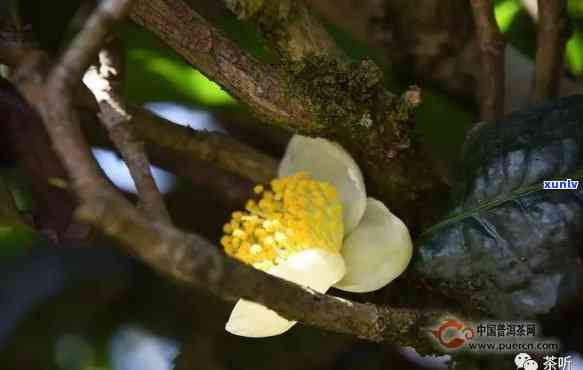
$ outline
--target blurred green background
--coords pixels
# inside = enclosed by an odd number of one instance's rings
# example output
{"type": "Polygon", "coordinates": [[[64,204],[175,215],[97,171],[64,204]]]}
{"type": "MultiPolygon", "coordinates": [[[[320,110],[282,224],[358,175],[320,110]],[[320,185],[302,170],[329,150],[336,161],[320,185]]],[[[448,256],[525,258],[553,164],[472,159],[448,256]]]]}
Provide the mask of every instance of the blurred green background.
{"type": "MultiPolygon", "coordinates": [[[[125,22],[116,28],[126,48],[126,76],[124,92],[129,103],[140,105],[155,102],[171,102],[202,111],[222,111],[249,116],[249,112],[239,104],[217,85],[189,66],[177,55],[152,35],[131,22],[125,22]]],[[[416,113],[416,127],[422,140],[426,142],[436,156],[448,161],[455,161],[466,131],[471,125],[476,109],[435,89],[422,87],[423,91],[423,103],[416,113]]],[[[46,237],[35,232],[19,216],[33,213],[35,205],[30,194],[28,180],[16,164],[6,159],[0,168],[0,178],[13,198],[18,214],[0,213],[0,261],[22,253],[33,245],[46,241],[46,237]]],[[[74,16],[79,10],[79,1],[63,0],[58,2],[40,1],[22,1],[22,15],[32,23],[41,25],[34,30],[42,47],[56,54],[78,28],[79,20],[74,16]]],[[[517,0],[495,0],[496,20],[509,42],[530,58],[534,57],[536,42],[536,29],[533,20],[517,0]]],[[[568,8],[573,32],[568,42],[565,53],[566,69],[573,79],[579,79],[583,73],[583,0],[568,0],[568,8]]],[[[222,14],[213,20],[223,31],[258,58],[274,63],[276,59],[265,47],[256,31],[249,25],[228,14],[222,14]]],[[[94,338],[71,338],[66,344],[78,348],[78,353],[86,354],[82,369],[110,369],[107,347],[115,326],[111,324],[94,338]]],[[[378,51],[358,42],[345,32],[329,25],[331,32],[350,57],[357,59],[367,57],[375,59],[386,71],[386,83],[394,93],[401,93],[407,86],[399,84],[389,68],[378,51]]],[[[67,315],[69,308],[61,305],[65,298],[54,300],[42,307],[42,311],[36,311],[43,319],[30,319],[20,330],[34,330],[60,309],[67,315]]],[[[74,363],[67,368],[78,368],[77,359],[60,358],[59,363],[74,363]]],[[[156,292],[167,290],[166,284],[157,281],[151,284],[159,288],[156,292]]],[[[142,303],[154,307],[158,304],[151,295],[142,303]]],[[[312,338],[324,340],[335,340],[324,334],[312,334],[312,338]]],[[[245,344],[254,351],[260,351],[264,344],[245,344]]],[[[193,191],[179,179],[178,186],[186,186],[185,193],[193,191]]],[[[39,343],[51,338],[38,336],[39,343]]],[[[267,362],[257,368],[268,368],[267,362]]],[[[3,364],[0,359],[0,368],[7,369],[3,364]]],[[[136,316],[135,321],[145,320],[136,316]]],[[[30,347],[36,349],[38,343],[30,347]]],[[[147,292],[148,287],[141,286],[147,292]]]]}

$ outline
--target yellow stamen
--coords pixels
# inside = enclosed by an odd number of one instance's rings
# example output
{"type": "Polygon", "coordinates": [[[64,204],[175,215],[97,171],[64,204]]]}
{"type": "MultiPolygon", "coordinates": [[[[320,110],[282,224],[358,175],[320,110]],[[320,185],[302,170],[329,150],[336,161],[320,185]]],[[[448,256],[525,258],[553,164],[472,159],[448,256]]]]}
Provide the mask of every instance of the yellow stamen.
{"type": "Polygon", "coordinates": [[[261,194],[262,193],[264,189],[262,185],[256,185],[254,188],[254,192],[257,194],[261,194]]]}
{"type": "Polygon", "coordinates": [[[265,190],[260,184],[254,188],[255,193],[263,196],[258,202],[251,200],[247,201],[246,212],[233,212],[231,222],[222,227],[225,234],[221,240],[226,253],[257,268],[266,270],[282,262],[290,255],[309,248],[319,248],[338,253],[342,245],[343,230],[341,205],[337,198],[336,191],[332,185],[312,179],[304,171],[294,175],[274,180],[270,184],[271,190],[265,190]]]}

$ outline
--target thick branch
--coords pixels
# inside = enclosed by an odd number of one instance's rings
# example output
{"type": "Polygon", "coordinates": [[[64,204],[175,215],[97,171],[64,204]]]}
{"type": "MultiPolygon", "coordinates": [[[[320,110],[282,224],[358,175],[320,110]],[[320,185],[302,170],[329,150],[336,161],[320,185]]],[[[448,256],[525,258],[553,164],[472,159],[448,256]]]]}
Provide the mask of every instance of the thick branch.
{"type": "Polygon", "coordinates": [[[12,84],[0,77],[0,135],[7,139],[8,147],[1,148],[14,153],[20,164],[30,178],[31,188],[36,205],[34,212],[35,226],[41,229],[51,237],[57,239],[64,237],[72,219],[75,202],[71,193],[55,184],[67,180],[66,173],[59,160],[43,127],[41,119],[37,113],[23,98],[12,84]]]}
{"type": "Polygon", "coordinates": [[[224,0],[228,7],[241,19],[251,20],[258,25],[262,33],[281,55],[291,60],[298,61],[308,56],[325,55],[329,57],[343,57],[344,53],[336,44],[325,28],[301,0],[266,1],[246,0],[224,0]]]}
{"type": "Polygon", "coordinates": [[[138,0],[131,12],[132,19],[157,35],[200,71],[219,83],[268,122],[276,122],[298,133],[327,137],[340,143],[355,157],[368,177],[371,193],[388,204],[413,230],[433,223],[442,209],[441,196],[435,196],[435,192],[446,192],[446,188],[433,172],[413,135],[412,114],[414,107],[409,99],[396,97],[383,87],[381,70],[370,60],[351,63],[324,55],[289,63],[277,70],[252,58],[204,21],[181,0],[138,0]],[[412,201],[424,208],[423,212],[413,211],[412,201]],[[279,109],[265,109],[274,106],[279,109]]]}
{"type": "Polygon", "coordinates": [[[45,126],[51,137],[56,150],[74,181],[75,187],[82,202],[77,214],[81,219],[99,226],[107,233],[119,239],[142,259],[169,276],[184,283],[204,289],[230,300],[242,298],[253,300],[276,310],[286,317],[325,329],[351,334],[368,340],[393,342],[404,345],[412,345],[423,352],[431,351],[431,341],[422,328],[426,320],[433,317],[432,313],[425,314],[415,310],[394,309],[353,302],[320,294],[292,283],[280,279],[221,255],[218,250],[200,237],[183,233],[165,223],[152,223],[133,207],[102,179],[91,158],[85,140],[80,134],[78,117],[72,113],[71,97],[74,78],[80,78],[80,72],[87,68],[90,60],[86,56],[96,52],[105,34],[102,30],[109,19],[119,19],[129,1],[105,0],[90,18],[90,27],[83,29],[71,45],[78,46],[81,39],[92,39],[91,45],[75,58],[70,58],[70,49],[44,85],[38,77],[23,81],[21,87],[43,116],[45,126]],[[65,69],[73,72],[72,76],[62,73],[65,69]],[[46,94],[38,94],[46,88],[46,94]],[[109,14],[109,9],[117,9],[109,14]]]}
{"type": "MultiPolygon", "coordinates": [[[[41,229],[50,237],[54,239],[59,239],[67,237],[66,232],[70,225],[75,204],[72,194],[54,184],[65,181],[66,174],[64,169],[58,160],[47,135],[42,126],[40,117],[27,103],[12,84],[0,76],[0,133],[7,141],[8,146],[2,149],[11,151],[16,155],[20,163],[31,179],[32,192],[35,200],[34,220],[35,226],[41,229]]],[[[16,14],[10,19],[4,19],[0,13],[0,62],[13,67],[19,65],[27,55],[35,54],[42,60],[38,53],[34,53],[34,44],[32,34],[29,26],[23,28],[16,14]]]]}
{"type": "Polygon", "coordinates": [[[471,3],[481,57],[481,73],[479,79],[479,87],[478,92],[480,107],[480,118],[483,120],[493,120],[503,115],[504,109],[504,84],[505,80],[504,61],[504,41],[495,19],[493,5],[490,0],[470,0],[471,3]]]}
{"type": "Polygon", "coordinates": [[[140,203],[144,210],[151,218],[170,223],[170,216],[165,206],[163,198],[153,178],[150,168],[150,164],[145,151],[143,143],[137,139],[130,125],[131,118],[120,96],[119,89],[122,79],[123,65],[120,60],[120,50],[116,50],[114,42],[110,42],[99,53],[100,68],[91,67],[85,74],[84,80],[97,98],[100,108],[99,118],[108,131],[111,139],[119,151],[128,168],[137,189],[140,203]]]}
{"type": "Polygon", "coordinates": [[[221,255],[215,246],[195,235],[185,234],[165,225],[152,225],[140,214],[123,203],[116,197],[108,194],[84,205],[79,211],[79,216],[86,221],[91,222],[103,228],[106,232],[119,238],[144,260],[161,271],[184,283],[209,291],[231,301],[241,298],[255,301],[274,309],[285,317],[327,330],[354,335],[361,338],[374,341],[385,341],[402,345],[411,345],[423,352],[432,352],[431,341],[422,328],[431,320],[436,318],[435,314],[405,309],[394,309],[347,301],[343,299],[320,294],[314,291],[277,278],[221,255]],[[117,217],[110,217],[113,213],[117,217]]]}
{"type": "Polygon", "coordinates": [[[569,33],[566,4],[566,0],[556,0],[552,1],[544,0],[538,0],[538,12],[539,16],[538,29],[535,73],[530,99],[532,103],[540,102],[557,96],[563,71],[564,49],[569,33]]]}
{"type": "Polygon", "coordinates": [[[194,66],[212,80],[218,83],[231,94],[249,106],[264,120],[298,130],[313,130],[315,118],[301,98],[288,96],[284,77],[276,70],[268,65],[260,63],[218,32],[181,0],[136,0],[130,14],[132,19],[158,36],[194,66]]]}

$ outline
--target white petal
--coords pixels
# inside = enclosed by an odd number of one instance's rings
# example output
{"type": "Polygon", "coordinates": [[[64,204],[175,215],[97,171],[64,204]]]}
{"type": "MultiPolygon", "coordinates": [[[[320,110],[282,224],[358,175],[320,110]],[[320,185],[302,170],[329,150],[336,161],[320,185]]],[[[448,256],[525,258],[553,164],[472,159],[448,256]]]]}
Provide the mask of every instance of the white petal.
{"type": "Polygon", "coordinates": [[[346,266],[346,275],[335,287],[342,290],[353,292],[367,292],[377,290],[389,283],[403,272],[409,263],[412,256],[413,247],[409,232],[404,223],[387,209],[382,202],[368,197],[366,210],[360,224],[346,239],[341,250],[346,266]]]}
{"type": "Polygon", "coordinates": [[[359,167],[349,153],[338,144],[321,138],[311,138],[299,135],[295,135],[289,143],[279,167],[279,177],[288,176],[303,170],[311,175],[314,179],[327,182],[335,186],[343,208],[343,216],[345,235],[355,228],[363,215],[366,205],[366,192],[362,174],[359,167]]]}
{"type": "MultiPolygon", "coordinates": [[[[267,271],[270,274],[311,288],[321,293],[325,293],[330,287],[341,279],[345,272],[344,262],[340,254],[327,252],[320,249],[308,249],[291,256],[282,263],[267,271]]],[[[232,334],[249,337],[267,337],[282,334],[294,325],[295,321],[286,320],[273,311],[259,304],[241,299],[236,304],[226,325],[225,329],[232,334]]]]}

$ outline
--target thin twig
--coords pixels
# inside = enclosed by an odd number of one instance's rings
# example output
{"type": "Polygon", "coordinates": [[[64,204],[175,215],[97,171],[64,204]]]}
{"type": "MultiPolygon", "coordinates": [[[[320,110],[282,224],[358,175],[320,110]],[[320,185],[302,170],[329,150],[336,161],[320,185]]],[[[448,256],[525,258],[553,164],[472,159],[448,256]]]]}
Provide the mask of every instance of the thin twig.
{"type": "Polygon", "coordinates": [[[479,79],[479,83],[478,94],[480,106],[480,120],[492,120],[502,116],[504,109],[504,83],[505,79],[504,62],[504,41],[501,33],[496,23],[493,5],[491,0],[470,0],[476,29],[479,47],[481,55],[481,73],[479,79]]]}
{"type": "MultiPolygon", "coordinates": [[[[207,162],[214,167],[230,172],[257,183],[267,183],[276,176],[278,163],[274,158],[232,137],[222,133],[202,130],[197,130],[179,125],[136,105],[129,105],[125,107],[131,118],[132,133],[148,147],[149,152],[152,148],[156,153],[165,152],[167,157],[178,157],[190,160],[207,162]]],[[[83,89],[78,89],[76,93],[76,105],[90,112],[96,112],[99,108],[94,96],[89,91],[90,99],[82,95],[83,89]]],[[[99,137],[100,133],[93,124],[94,120],[88,119],[84,129],[90,132],[90,137],[99,137]]],[[[217,111],[212,114],[219,116],[218,120],[235,119],[236,114],[228,112],[217,111]]],[[[270,135],[269,139],[278,141],[279,146],[283,146],[289,138],[281,135],[273,139],[270,135]]],[[[184,175],[184,171],[191,170],[180,165],[175,167],[178,175],[184,175]]],[[[87,78],[94,78],[86,73],[85,78],[86,82],[90,82],[87,78]]],[[[100,144],[109,145],[100,140],[100,144]]]]}
{"type": "Polygon", "coordinates": [[[129,107],[133,118],[133,125],[141,139],[159,148],[193,159],[207,162],[221,169],[231,172],[258,183],[267,183],[277,175],[277,161],[271,157],[222,133],[199,131],[177,125],[140,108],[136,107],[129,107]]]}
{"type": "Polygon", "coordinates": [[[100,68],[92,67],[85,73],[84,81],[94,94],[100,106],[99,118],[108,131],[111,139],[120,153],[129,170],[131,176],[135,183],[140,201],[140,205],[151,218],[166,222],[171,222],[170,216],[166,207],[162,196],[153,178],[143,143],[139,141],[133,131],[130,123],[132,118],[121,98],[119,90],[122,78],[123,65],[120,60],[120,50],[116,49],[116,40],[111,40],[99,53],[100,68]]]}
{"type": "MultiPolygon", "coordinates": [[[[277,170],[276,160],[251,147],[224,134],[202,131],[198,131],[178,125],[136,106],[127,107],[132,119],[130,125],[133,129],[132,134],[147,144],[149,150],[153,150],[154,158],[158,164],[178,175],[189,179],[195,186],[207,188],[219,197],[228,208],[237,209],[243,207],[252,194],[253,183],[249,183],[236,177],[231,176],[226,172],[231,172],[257,183],[266,183],[276,176],[277,170]],[[191,162],[198,161],[209,162],[209,167],[201,168],[191,162]],[[214,166],[224,171],[214,170],[214,166]]],[[[100,107],[94,95],[85,84],[80,84],[74,94],[74,105],[85,111],[99,113],[100,107]]],[[[30,71],[24,71],[27,65],[37,63],[25,63],[27,56],[48,60],[47,56],[38,49],[31,47],[24,53],[15,53],[10,65],[14,67],[20,66],[19,74],[27,76],[30,71]]],[[[46,155],[32,155],[27,145],[17,145],[16,148],[35,158],[43,158],[39,163],[51,166],[60,166],[59,160],[46,160],[46,155]]],[[[11,53],[11,49],[18,48],[18,44],[12,43],[4,49],[0,47],[0,60],[11,53]]],[[[101,137],[101,130],[97,130],[95,125],[87,125],[83,128],[91,132],[90,137],[101,137]]],[[[47,209],[63,214],[67,208],[50,206],[53,202],[44,202],[40,204],[47,204],[47,209]]],[[[62,219],[54,215],[43,216],[39,219],[43,225],[43,219],[53,223],[62,219]]],[[[67,203],[61,199],[58,203],[62,205],[69,204],[71,214],[73,209],[72,199],[67,203]]],[[[102,138],[99,144],[108,146],[111,144],[109,140],[102,138]]],[[[51,185],[47,187],[51,192],[63,190],[51,185]]],[[[36,148],[50,147],[47,137],[47,145],[32,146],[36,148]]],[[[58,175],[51,178],[64,178],[64,175],[58,175]]],[[[96,122],[92,119],[87,119],[83,122],[96,122]]],[[[22,129],[21,124],[14,127],[18,130],[22,129]]],[[[19,123],[26,122],[21,116],[19,123]]],[[[50,184],[46,181],[40,182],[44,185],[50,184]]],[[[115,80],[109,82],[115,84],[115,80]]],[[[24,140],[30,140],[28,136],[24,140]]]]}
{"type": "MultiPolygon", "coordinates": [[[[131,126],[138,139],[144,141],[150,159],[153,164],[182,177],[195,187],[211,194],[229,209],[241,209],[250,197],[254,196],[253,188],[256,183],[267,183],[277,175],[277,162],[271,157],[226,135],[213,132],[195,130],[176,124],[139,107],[131,105],[127,107],[132,117],[131,126]]],[[[100,128],[95,119],[84,119],[83,130],[91,140],[91,144],[113,149],[111,141],[100,128]]]]}
{"type": "Polygon", "coordinates": [[[560,83],[564,68],[563,62],[565,45],[569,35],[566,0],[538,0],[538,29],[536,59],[535,71],[532,89],[530,99],[532,103],[538,103],[553,97],[556,97],[559,91],[560,83]]]}
{"type": "Polygon", "coordinates": [[[107,233],[119,239],[139,257],[162,272],[178,281],[209,291],[225,299],[234,300],[241,298],[252,300],[274,309],[285,317],[329,330],[350,334],[373,341],[384,341],[405,345],[412,345],[422,352],[433,351],[432,342],[423,328],[427,319],[435,318],[434,313],[407,309],[396,309],[352,302],[322,294],[267,274],[222,255],[217,248],[198,236],[181,232],[170,225],[150,221],[114,190],[101,176],[92,160],[84,138],[80,133],[78,117],[73,113],[71,101],[75,78],[80,79],[82,71],[88,67],[90,59],[86,56],[96,52],[105,35],[106,22],[112,19],[119,19],[129,1],[105,0],[90,17],[89,27],[82,30],[71,46],[79,48],[81,39],[91,40],[82,51],[76,49],[74,58],[67,51],[59,66],[55,68],[46,85],[39,79],[32,76],[21,85],[27,96],[42,114],[45,126],[51,137],[55,148],[74,181],[75,187],[82,201],[77,216],[81,219],[99,226],[107,233]],[[38,94],[46,88],[46,94],[38,94]],[[64,71],[70,71],[74,75],[69,75],[64,71]]]}
{"type": "MultiPolygon", "coordinates": [[[[70,173],[77,194],[81,196],[88,196],[110,186],[101,176],[97,165],[92,156],[78,124],[79,120],[73,106],[72,92],[80,82],[82,75],[89,65],[91,60],[97,53],[106,35],[110,25],[124,16],[130,6],[131,0],[108,0],[101,3],[87,20],[84,28],[79,32],[51,72],[45,84],[41,84],[31,76],[22,82],[21,88],[32,103],[37,105],[39,112],[44,119],[44,123],[51,122],[47,130],[55,147],[65,167],[70,173]]],[[[26,77],[21,74],[22,79],[26,77]]]]}

